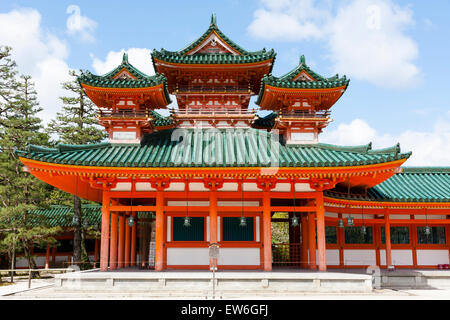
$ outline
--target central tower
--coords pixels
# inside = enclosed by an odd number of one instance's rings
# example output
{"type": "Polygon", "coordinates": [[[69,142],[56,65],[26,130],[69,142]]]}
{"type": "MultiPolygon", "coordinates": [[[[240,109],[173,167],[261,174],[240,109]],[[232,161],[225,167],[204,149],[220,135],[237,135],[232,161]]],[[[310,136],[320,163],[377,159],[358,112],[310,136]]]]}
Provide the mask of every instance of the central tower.
{"type": "Polygon", "coordinates": [[[217,28],[216,17],[213,13],[210,25],[206,32],[198,39],[181,51],[153,50],[152,58],[156,73],[166,75],[169,93],[176,95],[178,110],[173,110],[173,117],[180,127],[250,127],[255,117],[254,112],[248,109],[251,96],[259,94],[262,78],[271,72],[276,54],[273,49],[269,51],[263,50],[255,52],[248,52],[232,41],[217,28]]]}

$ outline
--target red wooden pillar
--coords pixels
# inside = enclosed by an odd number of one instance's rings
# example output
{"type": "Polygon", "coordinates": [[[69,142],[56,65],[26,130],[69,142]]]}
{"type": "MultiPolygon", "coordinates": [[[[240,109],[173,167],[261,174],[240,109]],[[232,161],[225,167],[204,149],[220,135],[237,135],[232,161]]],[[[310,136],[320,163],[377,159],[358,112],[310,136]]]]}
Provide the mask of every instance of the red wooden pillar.
{"type": "Polygon", "coordinates": [[[317,239],[318,255],[319,271],[323,272],[327,270],[326,261],[326,249],[325,226],[325,213],[323,197],[323,192],[317,192],[316,200],[317,220],[317,239]]]}
{"type": "Polygon", "coordinates": [[[124,212],[119,215],[119,230],[118,249],[118,268],[123,268],[124,266],[124,254],[125,234],[125,214],[124,212]]]}
{"type": "MultiPolygon", "coordinates": [[[[337,236],[338,243],[339,247],[339,264],[342,269],[345,266],[344,261],[344,254],[345,234],[345,228],[343,227],[338,227],[337,236]]],[[[338,215],[338,219],[341,220],[342,218],[342,213],[339,213],[338,215]]]]}
{"type": "Polygon", "coordinates": [[[386,255],[386,262],[387,268],[391,267],[392,265],[391,246],[390,225],[390,220],[389,213],[389,209],[386,208],[385,211],[385,235],[386,255]]]}
{"type": "Polygon", "coordinates": [[[216,243],[218,242],[218,238],[217,213],[217,191],[214,189],[210,189],[209,195],[210,195],[209,199],[210,203],[209,214],[210,220],[209,218],[210,228],[210,243],[216,243]]]}
{"type": "Polygon", "coordinates": [[[301,249],[300,253],[301,257],[301,268],[306,268],[308,264],[308,222],[306,214],[302,214],[301,217],[301,249]]]}
{"type": "Polygon", "coordinates": [[[116,212],[112,212],[111,215],[111,227],[110,248],[110,269],[112,270],[116,270],[117,268],[117,256],[118,252],[117,248],[118,240],[118,213],[116,212]]]}
{"type": "Polygon", "coordinates": [[[308,215],[308,225],[309,231],[308,229],[309,257],[309,268],[313,270],[316,270],[317,266],[316,259],[316,241],[315,220],[315,215],[313,212],[309,212],[308,215]]]}
{"type": "Polygon", "coordinates": [[[162,271],[164,265],[163,261],[164,239],[164,215],[163,211],[164,201],[164,197],[162,189],[159,189],[156,194],[156,209],[155,244],[155,271],[162,271]]]}
{"type": "Polygon", "coordinates": [[[131,228],[128,223],[128,219],[125,219],[125,256],[124,267],[129,267],[130,265],[130,244],[131,246],[130,240],[131,232],[131,228]]]}
{"type": "Polygon", "coordinates": [[[132,212],[132,216],[134,220],[134,223],[131,229],[131,266],[136,266],[136,256],[137,252],[136,249],[137,231],[136,233],[137,228],[137,224],[136,213],[134,212],[132,212]]]}
{"type": "Polygon", "coordinates": [[[271,206],[270,191],[264,189],[263,196],[263,231],[264,231],[263,235],[264,257],[264,271],[272,271],[272,251],[271,228],[271,206]]]}
{"type": "Polygon", "coordinates": [[[48,244],[47,243],[46,254],[45,269],[48,269],[49,267],[50,251],[50,245],[48,244]]]}
{"type": "Polygon", "coordinates": [[[104,190],[102,198],[102,217],[101,240],[101,256],[100,267],[101,271],[107,271],[108,269],[109,242],[109,238],[110,216],[110,198],[108,192],[104,190]]]}
{"type": "MultiPolygon", "coordinates": [[[[210,243],[218,243],[218,226],[217,222],[218,218],[217,209],[217,192],[215,188],[211,188],[209,194],[210,195],[209,200],[210,209],[209,212],[210,243]]],[[[212,260],[211,258],[209,262],[210,266],[211,271],[213,267],[213,259],[212,260]]],[[[216,268],[218,267],[216,264],[216,268]]]]}

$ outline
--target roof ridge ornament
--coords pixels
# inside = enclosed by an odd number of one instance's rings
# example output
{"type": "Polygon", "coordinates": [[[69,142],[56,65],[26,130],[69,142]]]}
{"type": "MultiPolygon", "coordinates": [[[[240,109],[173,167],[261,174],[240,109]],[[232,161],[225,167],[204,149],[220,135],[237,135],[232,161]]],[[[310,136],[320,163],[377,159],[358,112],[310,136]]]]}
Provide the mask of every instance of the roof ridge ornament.
{"type": "Polygon", "coordinates": [[[305,55],[302,54],[300,58],[300,64],[306,65],[306,62],[305,55]]]}
{"type": "Polygon", "coordinates": [[[122,64],[128,63],[126,64],[130,63],[128,61],[128,53],[126,52],[124,52],[123,57],[122,64]]]}
{"type": "Polygon", "coordinates": [[[210,26],[217,26],[217,21],[216,14],[214,13],[212,13],[211,18],[210,26]]]}

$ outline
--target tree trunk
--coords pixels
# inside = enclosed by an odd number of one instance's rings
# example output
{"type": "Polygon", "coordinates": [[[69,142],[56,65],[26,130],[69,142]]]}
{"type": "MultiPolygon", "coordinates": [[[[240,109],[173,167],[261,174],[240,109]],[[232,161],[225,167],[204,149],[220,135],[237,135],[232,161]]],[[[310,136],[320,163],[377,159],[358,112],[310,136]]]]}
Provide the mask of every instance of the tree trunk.
{"type": "Polygon", "coordinates": [[[81,231],[82,223],[81,204],[81,200],[78,196],[74,196],[74,218],[75,222],[73,227],[74,227],[73,250],[73,261],[75,265],[80,265],[80,264],[82,260],[82,238],[81,234],[82,230],[81,231]]]}
{"type": "MultiPolygon", "coordinates": [[[[26,258],[28,262],[28,265],[30,269],[37,269],[37,266],[31,253],[31,247],[32,245],[30,241],[26,240],[24,240],[23,243],[24,253],[26,258]]],[[[39,272],[33,271],[32,274],[32,278],[39,276],[39,272]]]]}

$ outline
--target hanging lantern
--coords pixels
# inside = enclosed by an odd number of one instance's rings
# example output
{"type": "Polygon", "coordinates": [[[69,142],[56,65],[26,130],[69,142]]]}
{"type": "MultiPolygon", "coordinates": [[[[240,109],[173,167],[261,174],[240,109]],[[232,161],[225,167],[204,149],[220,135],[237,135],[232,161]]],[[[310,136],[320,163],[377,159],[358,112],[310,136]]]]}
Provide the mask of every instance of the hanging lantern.
{"type": "Polygon", "coordinates": [[[242,216],[240,217],[240,221],[239,226],[241,227],[245,227],[247,226],[246,219],[244,215],[244,199],[243,182],[244,181],[242,178],[241,190],[242,188],[242,202],[241,206],[242,210],[242,216]]]}
{"type": "Polygon", "coordinates": [[[344,223],[342,219],[339,219],[338,222],[338,227],[340,228],[344,228],[344,223]]]}
{"type": "Polygon", "coordinates": [[[298,217],[295,215],[294,215],[291,220],[291,223],[292,227],[297,227],[299,224],[298,217]]]}
{"type": "Polygon", "coordinates": [[[291,223],[292,227],[297,227],[299,225],[298,218],[295,211],[296,209],[296,202],[295,191],[296,193],[295,186],[295,178],[293,178],[293,200],[294,214],[291,220],[291,223]]]}
{"type": "Polygon", "coordinates": [[[241,218],[240,216],[240,222],[239,226],[241,227],[245,227],[247,226],[246,219],[243,215],[241,218]]]}
{"type": "Polygon", "coordinates": [[[85,218],[83,224],[84,229],[88,229],[89,225],[89,223],[87,218],[85,218]]]}
{"type": "Polygon", "coordinates": [[[189,201],[188,202],[189,182],[187,178],[186,181],[186,217],[185,215],[183,226],[186,227],[191,227],[191,219],[188,215],[188,211],[189,201]]]}
{"type": "Polygon", "coordinates": [[[428,225],[427,212],[427,208],[425,208],[426,223],[425,232],[425,233],[428,237],[431,233],[431,229],[428,225]]]}
{"type": "Polygon", "coordinates": [[[186,227],[191,227],[191,218],[188,216],[187,215],[184,219],[184,223],[183,226],[186,227]]]}
{"type": "Polygon", "coordinates": [[[128,218],[128,223],[129,227],[133,227],[134,223],[134,219],[133,216],[130,215],[129,220],[128,218]]]}
{"type": "Polygon", "coordinates": [[[350,226],[354,226],[353,218],[351,215],[347,217],[347,225],[350,226]]]}
{"type": "Polygon", "coordinates": [[[365,235],[367,232],[367,230],[365,226],[363,225],[361,229],[362,234],[365,235]]]}

